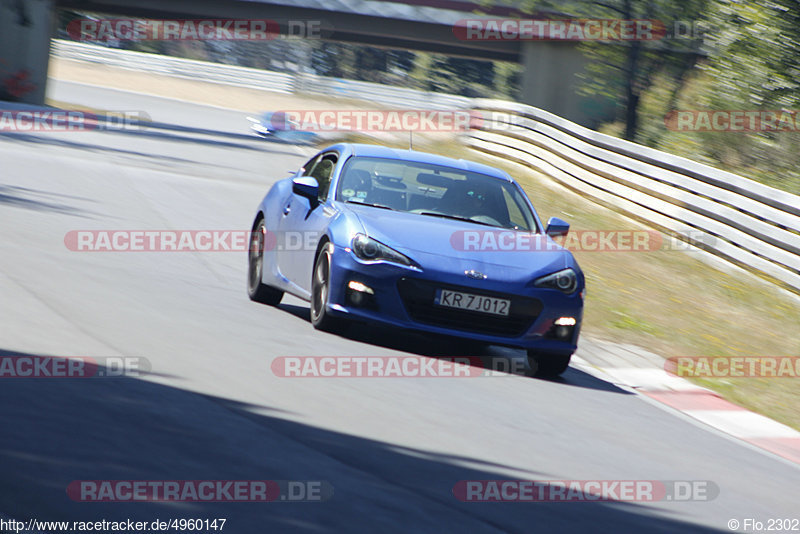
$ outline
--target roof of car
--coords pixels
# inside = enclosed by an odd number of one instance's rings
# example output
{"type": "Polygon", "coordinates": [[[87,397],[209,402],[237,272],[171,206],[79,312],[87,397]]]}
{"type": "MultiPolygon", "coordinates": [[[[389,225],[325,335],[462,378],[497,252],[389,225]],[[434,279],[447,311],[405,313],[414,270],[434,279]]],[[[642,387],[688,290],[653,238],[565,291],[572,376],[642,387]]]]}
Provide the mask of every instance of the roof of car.
{"type": "Polygon", "coordinates": [[[511,180],[510,176],[502,170],[489,166],[461,159],[457,159],[435,154],[407,149],[401,149],[369,144],[355,144],[348,144],[354,156],[365,157],[387,158],[446,166],[483,174],[507,180],[511,180]]]}

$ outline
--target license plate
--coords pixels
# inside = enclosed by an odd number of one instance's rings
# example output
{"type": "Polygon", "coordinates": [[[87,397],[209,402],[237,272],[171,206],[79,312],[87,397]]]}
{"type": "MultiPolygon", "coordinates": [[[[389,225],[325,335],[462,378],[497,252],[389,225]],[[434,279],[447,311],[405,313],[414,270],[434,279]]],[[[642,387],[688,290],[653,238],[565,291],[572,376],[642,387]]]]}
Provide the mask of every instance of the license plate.
{"type": "Polygon", "coordinates": [[[479,312],[496,315],[509,316],[510,300],[467,293],[443,289],[437,291],[434,304],[439,306],[479,312]]]}

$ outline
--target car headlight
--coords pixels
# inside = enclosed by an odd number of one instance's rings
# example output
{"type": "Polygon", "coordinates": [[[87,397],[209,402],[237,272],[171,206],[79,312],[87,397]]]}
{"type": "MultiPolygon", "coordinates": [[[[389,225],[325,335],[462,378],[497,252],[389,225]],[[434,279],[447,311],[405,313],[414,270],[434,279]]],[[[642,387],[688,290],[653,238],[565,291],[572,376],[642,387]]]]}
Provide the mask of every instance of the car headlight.
{"type": "Polygon", "coordinates": [[[534,282],[534,286],[547,288],[556,289],[568,294],[572,293],[577,289],[578,281],[576,272],[571,268],[567,268],[539,278],[534,282]]]}
{"type": "Polygon", "coordinates": [[[356,257],[364,261],[373,262],[384,261],[414,268],[418,268],[415,262],[401,253],[364,234],[358,233],[354,238],[352,244],[352,250],[356,257]]]}

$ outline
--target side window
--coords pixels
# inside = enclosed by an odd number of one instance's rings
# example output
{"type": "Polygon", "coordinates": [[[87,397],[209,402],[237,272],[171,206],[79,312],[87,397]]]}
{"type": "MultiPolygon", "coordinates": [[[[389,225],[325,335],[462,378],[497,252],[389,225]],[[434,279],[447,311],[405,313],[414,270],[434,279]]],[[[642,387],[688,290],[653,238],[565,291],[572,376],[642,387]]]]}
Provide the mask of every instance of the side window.
{"type": "Polygon", "coordinates": [[[335,154],[325,154],[310,170],[306,168],[307,175],[316,179],[319,184],[319,197],[320,202],[324,202],[327,197],[331,182],[331,178],[338,158],[335,154]]]}
{"type": "Polygon", "coordinates": [[[308,176],[310,172],[316,163],[319,158],[319,155],[316,155],[310,160],[305,164],[303,166],[300,171],[300,176],[308,176]]]}

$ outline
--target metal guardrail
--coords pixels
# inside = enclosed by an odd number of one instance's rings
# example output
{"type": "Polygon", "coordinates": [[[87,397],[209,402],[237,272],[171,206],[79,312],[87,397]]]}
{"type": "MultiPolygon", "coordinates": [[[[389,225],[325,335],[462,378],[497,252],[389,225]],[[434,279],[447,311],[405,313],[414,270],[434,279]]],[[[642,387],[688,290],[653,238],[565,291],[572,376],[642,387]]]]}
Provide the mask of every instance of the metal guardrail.
{"type": "Polygon", "coordinates": [[[116,67],[140,71],[151,72],[183,78],[208,81],[285,93],[293,92],[294,79],[293,75],[257,69],[172,57],[168,56],[123,50],[62,40],[52,40],[51,54],[59,58],[93,62],[116,67]]]}
{"type": "Polygon", "coordinates": [[[325,77],[309,74],[288,74],[265,70],[116,49],[65,40],[53,40],[51,52],[55,57],[66,59],[94,62],[117,67],[209,82],[228,84],[282,93],[306,93],[373,101],[384,106],[424,109],[468,109],[471,104],[471,98],[416,90],[373,83],[325,77]]]}
{"type": "Polygon", "coordinates": [[[296,92],[327,95],[373,101],[386,106],[432,110],[451,110],[455,109],[464,110],[471,108],[473,99],[467,97],[417,90],[374,83],[324,77],[306,74],[298,77],[295,88],[296,92]]]}
{"type": "Polygon", "coordinates": [[[467,138],[468,144],[481,151],[513,161],[545,173],[569,188],[595,201],[623,211],[628,215],[767,278],[800,294],[800,197],[699,163],[596,132],[534,107],[497,100],[474,100],[473,107],[481,116],[494,119],[480,122],[467,138]]]}
{"type": "Polygon", "coordinates": [[[491,119],[470,132],[466,142],[475,149],[539,170],[571,189],[597,202],[607,205],[794,291],[800,294],[800,197],[705,165],[596,132],[534,107],[503,101],[474,99],[369,83],[304,74],[297,75],[114,49],[54,39],[52,51],[55,56],[180,77],[286,93],[298,92],[373,101],[382,105],[421,109],[472,109],[491,119]]]}

